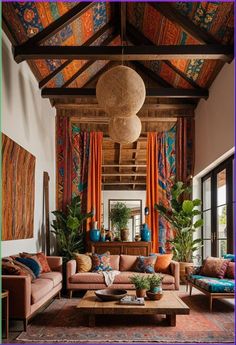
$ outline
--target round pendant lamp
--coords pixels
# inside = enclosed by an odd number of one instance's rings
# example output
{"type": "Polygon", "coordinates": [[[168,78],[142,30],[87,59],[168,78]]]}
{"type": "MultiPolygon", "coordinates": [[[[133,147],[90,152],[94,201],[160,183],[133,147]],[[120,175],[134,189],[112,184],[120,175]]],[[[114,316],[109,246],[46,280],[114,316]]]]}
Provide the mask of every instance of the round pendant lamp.
{"type": "Polygon", "coordinates": [[[112,68],[103,74],[99,79],[96,88],[96,96],[99,104],[108,114],[112,114],[113,118],[115,116],[129,117],[138,112],[141,108],[145,100],[146,94],[145,85],[142,79],[137,72],[130,68],[126,66],[121,65],[112,68]]]}
{"type": "Polygon", "coordinates": [[[140,135],[142,126],[139,118],[136,114],[128,117],[112,117],[109,122],[109,135],[113,141],[114,141],[121,144],[127,144],[135,142],[139,137],[140,135]]]}

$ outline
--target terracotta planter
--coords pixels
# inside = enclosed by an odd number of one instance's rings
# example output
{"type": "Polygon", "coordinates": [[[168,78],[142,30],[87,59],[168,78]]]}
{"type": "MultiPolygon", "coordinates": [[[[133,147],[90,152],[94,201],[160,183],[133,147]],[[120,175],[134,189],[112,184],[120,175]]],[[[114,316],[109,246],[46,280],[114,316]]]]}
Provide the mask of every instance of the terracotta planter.
{"type": "Polygon", "coordinates": [[[146,293],[146,289],[136,289],[136,297],[145,297],[146,293]]]}
{"type": "Polygon", "coordinates": [[[121,229],[121,240],[127,242],[129,239],[129,229],[121,229]]]}
{"type": "Polygon", "coordinates": [[[185,274],[186,276],[185,268],[188,267],[193,267],[194,264],[192,263],[183,262],[179,262],[180,268],[180,282],[182,283],[186,283],[186,278],[185,274]]]}

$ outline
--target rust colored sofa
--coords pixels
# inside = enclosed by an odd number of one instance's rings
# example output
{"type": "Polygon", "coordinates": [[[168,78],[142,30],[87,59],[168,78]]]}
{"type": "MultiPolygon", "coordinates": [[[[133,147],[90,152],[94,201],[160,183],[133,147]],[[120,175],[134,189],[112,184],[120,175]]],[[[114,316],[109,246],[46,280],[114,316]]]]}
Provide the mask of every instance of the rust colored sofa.
{"type": "MultiPolygon", "coordinates": [[[[67,289],[71,298],[73,291],[79,290],[83,290],[102,289],[107,288],[104,282],[104,278],[102,274],[92,272],[82,273],[77,273],[76,260],[71,260],[67,262],[66,283],[67,289]]],[[[111,288],[120,288],[129,290],[134,289],[133,285],[130,282],[129,277],[133,274],[138,273],[133,271],[133,267],[136,260],[138,256],[132,255],[111,255],[110,260],[112,269],[116,270],[121,272],[115,277],[114,282],[111,288]]],[[[162,288],[166,290],[179,290],[179,262],[171,261],[168,271],[168,273],[164,274],[164,280],[163,278],[162,288]]],[[[147,273],[139,273],[144,275],[147,273]]]]}
{"type": "Polygon", "coordinates": [[[26,330],[28,321],[42,307],[47,304],[48,301],[57,295],[59,295],[62,288],[62,258],[57,256],[48,256],[47,259],[50,267],[52,271],[47,273],[43,273],[36,279],[32,283],[29,276],[24,276],[2,275],[2,288],[9,291],[9,315],[10,319],[22,320],[24,323],[24,330],[26,330]]]}

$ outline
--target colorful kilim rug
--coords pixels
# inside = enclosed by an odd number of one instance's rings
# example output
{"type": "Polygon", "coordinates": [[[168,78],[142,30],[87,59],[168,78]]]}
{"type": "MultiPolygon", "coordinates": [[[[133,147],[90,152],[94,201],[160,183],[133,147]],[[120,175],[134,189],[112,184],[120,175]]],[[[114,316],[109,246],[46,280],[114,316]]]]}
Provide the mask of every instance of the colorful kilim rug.
{"type": "Polygon", "coordinates": [[[177,327],[168,327],[164,318],[160,320],[160,316],[132,316],[132,318],[124,316],[108,316],[102,315],[96,317],[96,327],[89,328],[86,318],[82,318],[75,307],[78,302],[79,298],[56,300],[41,313],[36,316],[28,327],[27,332],[22,332],[14,342],[25,343],[81,343],[85,344],[98,343],[161,343],[234,343],[234,307],[229,301],[215,300],[213,306],[213,312],[210,313],[208,307],[208,300],[205,295],[197,293],[191,297],[184,293],[179,293],[180,297],[190,308],[190,315],[177,315],[177,327]]]}

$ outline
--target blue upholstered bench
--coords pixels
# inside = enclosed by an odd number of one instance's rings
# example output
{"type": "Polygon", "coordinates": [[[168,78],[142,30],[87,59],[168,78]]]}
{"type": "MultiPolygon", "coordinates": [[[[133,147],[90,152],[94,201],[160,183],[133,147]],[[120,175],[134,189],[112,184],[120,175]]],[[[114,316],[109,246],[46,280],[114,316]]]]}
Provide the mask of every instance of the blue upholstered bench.
{"type": "Polygon", "coordinates": [[[195,272],[197,273],[201,270],[198,267],[195,271],[188,275],[187,281],[187,285],[190,286],[190,296],[192,293],[192,287],[194,287],[202,292],[206,295],[209,296],[210,310],[211,312],[212,310],[212,305],[213,299],[228,298],[234,298],[235,286],[235,280],[233,279],[221,279],[213,277],[208,277],[198,274],[194,274],[195,272]]]}

